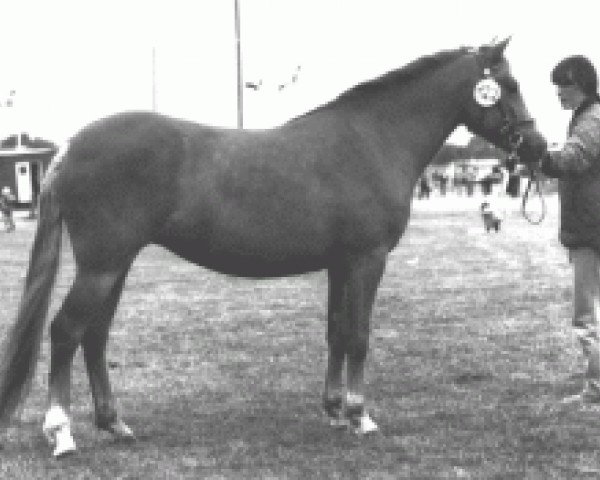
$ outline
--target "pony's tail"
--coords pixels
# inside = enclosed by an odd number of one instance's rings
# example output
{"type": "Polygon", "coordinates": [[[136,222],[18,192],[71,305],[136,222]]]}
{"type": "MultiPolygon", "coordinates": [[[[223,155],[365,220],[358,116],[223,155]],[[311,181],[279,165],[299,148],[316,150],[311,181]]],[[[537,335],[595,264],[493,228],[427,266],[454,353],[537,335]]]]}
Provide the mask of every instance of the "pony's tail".
{"type": "Polygon", "coordinates": [[[0,352],[0,423],[5,421],[14,413],[29,391],[34,374],[43,334],[43,329],[48,312],[51,291],[55,281],[59,263],[62,235],[62,219],[51,185],[45,185],[40,194],[39,207],[39,218],[24,287],[15,324],[10,329],[0,352]]]}

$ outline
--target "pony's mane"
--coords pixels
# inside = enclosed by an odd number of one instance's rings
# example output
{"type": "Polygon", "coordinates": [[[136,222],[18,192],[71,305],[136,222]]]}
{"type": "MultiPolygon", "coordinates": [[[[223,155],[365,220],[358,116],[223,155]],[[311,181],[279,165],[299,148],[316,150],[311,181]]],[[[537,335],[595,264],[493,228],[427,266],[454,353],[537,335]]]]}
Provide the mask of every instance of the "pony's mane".
{"type": "Polygon", "coordinates": [[[399,85],[408,83],[419,78],[425,73],[429,71],[434,71],[462,56],[466,54],[475,51],[470,47],[461,47],[456,49],[440,51],[434,54],[424,56],[417,59],[402,67],[392,70],[373,79],[367,80],[349,88],[333,99],[290,120],[292,121],[306,116],[329,107],[333,104],[350,100],[363,98],[369,95],[370,92],[375,92],[389,84],[399,85]]]}
{"type": "Polygon", "coordinates": [[[388,72],[373,79],[362,82],[350,88],[341,94],[337,99],[342,99],[364,95],[376,90],[388,84],[400,85],[408,83],[420,77],[427,72],[436,70],[444,66],[458,58],[473,50],[467,47],[461,47],[457,49],[441,51],[437,53],[421,57],[404,66],[388,72]]]}

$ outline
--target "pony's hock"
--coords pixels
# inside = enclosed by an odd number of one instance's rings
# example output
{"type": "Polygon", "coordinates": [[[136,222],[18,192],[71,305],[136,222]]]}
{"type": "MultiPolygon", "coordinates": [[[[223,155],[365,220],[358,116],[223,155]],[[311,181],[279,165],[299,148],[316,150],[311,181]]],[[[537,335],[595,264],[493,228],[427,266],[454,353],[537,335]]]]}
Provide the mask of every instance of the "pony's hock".
{"type": "MultiPolygon", "coordinates": [[[[123,113],[99,120],[82,129],[55,159],[41,189],[39,221],[18,314],[4,344],[0,360],[0,422],[12,414],[24,398],[34,372],[60,255],[63,226],[70,235],[76,270],[74,281],[50,327],[49,411],[45,430],[56,446],[55,454],[74,450],[75,443],[67,432],[72,362],[77,348],[82,347],[97,417],[119,419],[109,379],[105,353],[109,330],[129,269],[140,250],[149,244],[159,244],[192,263],[226,274],[260,278],[291,275],[326,269],[328,273],[327,341],[329,352],[324,392],[351,392],[364,403],[364,365],[367,354],[371,311],[389,252],[396,246],[407,225],[415,183],[449,134],[460,124],[498,146],[519,156],[521,162],[537,161],[546,146],[529,115],[503,53],[508,41],[497,44],[440,52],[348,90],[333,101],[271,130],[251,131],[210,127],[147,112],[123,113]],[[51,420],[59,408],[65,418],[57,423],[51,420]]],[[[377,427],[364,411],[349,421],[362,434],[377,427]]],[[[130,429],[118,421],[107,429],[118,438],[134,436],[130,429]]],[[[328,413],[339,416],[333,405],[328,413]]]]}

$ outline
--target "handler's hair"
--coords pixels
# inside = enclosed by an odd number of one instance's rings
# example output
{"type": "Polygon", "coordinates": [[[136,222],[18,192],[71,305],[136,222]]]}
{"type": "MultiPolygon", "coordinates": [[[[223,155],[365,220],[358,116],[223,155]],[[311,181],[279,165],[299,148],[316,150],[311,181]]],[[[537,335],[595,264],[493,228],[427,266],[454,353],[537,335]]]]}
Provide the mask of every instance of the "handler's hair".
{"type": "Polygon", "coordinates": [[[557,64],[552,71],[551,76],[552,83],[558,86],[563,86],[574,85],[578,86],[585,95],[596,100],[600,99],[597,92],[598,86],[598,79],[596,69],[590,60],[586,57],[582,55],[573,55],[564,59],[557,64]]]}

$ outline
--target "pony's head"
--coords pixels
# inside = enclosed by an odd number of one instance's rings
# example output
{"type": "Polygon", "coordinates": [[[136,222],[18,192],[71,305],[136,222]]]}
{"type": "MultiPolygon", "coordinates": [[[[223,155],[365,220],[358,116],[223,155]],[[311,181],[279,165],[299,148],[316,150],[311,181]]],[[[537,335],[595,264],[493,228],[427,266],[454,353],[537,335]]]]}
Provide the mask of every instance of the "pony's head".
{"type": "Polygon", "coordinates": [[[535,123],[530,115],[519,90],[519,84],[511,73],[509,65],[503,54],[510,38],[501,42],[482,46],[473,52],[474,66],[474,76],[470,80],[469,97],[465,103],[461,121],[470,131],[484,138],[500,148],[517,155],[521,162],[526,163],[537,161],[546,150],[546,141],[536,128],[535,123]]]}

